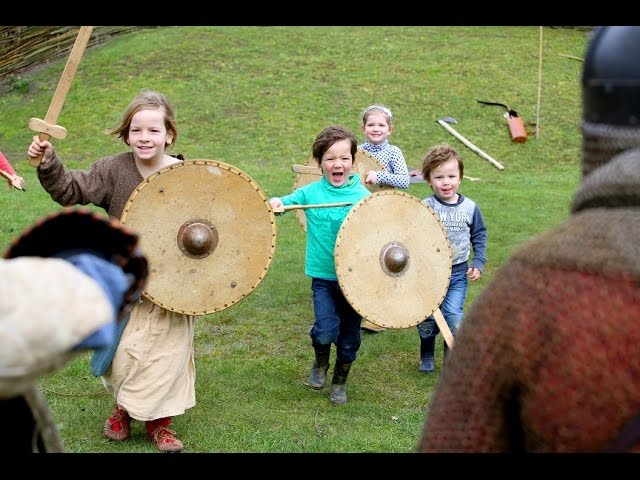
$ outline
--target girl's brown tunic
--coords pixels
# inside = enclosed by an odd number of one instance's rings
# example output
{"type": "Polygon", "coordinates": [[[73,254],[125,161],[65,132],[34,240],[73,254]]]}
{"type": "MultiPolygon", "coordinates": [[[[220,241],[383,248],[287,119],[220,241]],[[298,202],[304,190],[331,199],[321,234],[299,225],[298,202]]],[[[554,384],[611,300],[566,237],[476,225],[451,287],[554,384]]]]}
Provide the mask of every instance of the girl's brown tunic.
{"type": "MultiPolygon", "coordinates": [[[[195,405],[194,317],[169,311],[154,304],[144,297],[131,312],[110,368],[101,379],[118,404],[128,411],[132,418],[143,421],[178,415],[195,405]]],[[[53,158],[38,167],[38,177],[43,187],[57,203],[67,206],[92,204],[102,208],[112,217],[120,219],[124,208],[131,194],[144,179],[136,166],[133,154],[129,152],[105,157],[92,164],[88,170],[66,170],[55,152],[53,158]]]]}

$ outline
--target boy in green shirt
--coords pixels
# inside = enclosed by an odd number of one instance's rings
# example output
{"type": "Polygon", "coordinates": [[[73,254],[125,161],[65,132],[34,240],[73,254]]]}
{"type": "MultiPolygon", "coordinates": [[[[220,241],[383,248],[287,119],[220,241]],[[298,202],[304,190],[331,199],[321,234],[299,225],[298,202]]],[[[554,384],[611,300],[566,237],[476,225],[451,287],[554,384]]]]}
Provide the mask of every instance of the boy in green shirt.
{"type": "Polygon", "coordinates": [[[270,198],[270,204],[274,210],[290,205],[306,205],[351,202],[351,205],[326,208],[305,208],[307,230],[306,239],[305,274],[312,279],[312,286],[315,321],[310,331],[311,341],[315,351],[315,358],[307,383],[309,387],[317,390],[324,388],[327,374],[332,343],[336,344],[336,360],[333,374],[330,397],[332,403],[339,405],[347,402],[345,386],[350,369],[361,343],[360,329],[361,317],[346,300],[339,286],[334,261],[334,248],[339,230],[352,205],[371,193],[360,181],[359,175],[351,174],[357,149],[357,141],[354,134],[343,127],[334,125],[326,128],[316,137],[312,149],[313,156],[322,170],[321,180],[302,186],[287,196],[270,198]]]}

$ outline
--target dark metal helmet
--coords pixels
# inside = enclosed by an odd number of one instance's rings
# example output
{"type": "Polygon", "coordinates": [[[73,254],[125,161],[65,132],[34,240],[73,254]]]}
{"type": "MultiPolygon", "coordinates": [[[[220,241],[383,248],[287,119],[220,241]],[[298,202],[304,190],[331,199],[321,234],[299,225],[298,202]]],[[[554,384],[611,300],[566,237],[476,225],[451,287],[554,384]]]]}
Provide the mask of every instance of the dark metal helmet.
{"type": "Polygon", "coordinates": [[[587,49],[582,78],[583,92],[583,119],[588,122],[625,126],[640,126],[640,26],[605,26],[594,29],[587,49]]]}
{"type": "Polygon", "coordinates": [[[594,28],[587,47],[582,77],[583,113],[583,121],[581,126],[583,137],[582,175],[587,175],[619,154],[627,150],[640,148],[640,26],[606,26],[594,28]]]}

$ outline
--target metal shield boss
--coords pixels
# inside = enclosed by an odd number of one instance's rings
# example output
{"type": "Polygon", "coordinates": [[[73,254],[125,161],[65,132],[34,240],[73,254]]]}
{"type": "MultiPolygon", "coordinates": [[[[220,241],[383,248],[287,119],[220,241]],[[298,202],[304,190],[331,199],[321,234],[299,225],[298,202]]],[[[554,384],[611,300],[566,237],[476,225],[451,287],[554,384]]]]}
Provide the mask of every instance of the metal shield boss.
{"type": "Polygon", "coordinates": [[[203,315],[222,310],[233,305],[251,293],[264,278],[273,258],[276,241],[275,217],[269,205],[267,197],[257,183],[241,170],[222,162],[209,160],[190,160],[176,163],[160,170],[143,181],[130,196],[121,217],[121,221],[140,235],[140,246],[149,261],[149,278],[143,295],[156,304],[171,311],[192,315],[203,315]]]}
{"type": "Polygon", "coordinates": [[[360,201],[350,210],[339,231],[334,252],[338,281],[341,289],[351,306],[364,318],[381,327],[401,329],[417,325],[436,311],[443,300],[449,284],[452,265],[452,255],[446,232],[433,210],[417,197],[394,189],[375,192],[360,201]]]}

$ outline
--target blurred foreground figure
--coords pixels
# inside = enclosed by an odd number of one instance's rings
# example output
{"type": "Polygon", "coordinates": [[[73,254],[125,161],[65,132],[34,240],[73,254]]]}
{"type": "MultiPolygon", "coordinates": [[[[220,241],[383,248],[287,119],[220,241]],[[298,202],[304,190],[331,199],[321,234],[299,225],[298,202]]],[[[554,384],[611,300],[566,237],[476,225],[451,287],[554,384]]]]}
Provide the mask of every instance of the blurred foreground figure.
{"type": "Polygon", "coordinates": [[[571,208],[571,215],[565,222],[518,249],[472,305],[459,332],[428,412],[418,452],[573,452],[640,451],[640,35],[640,27],[602,27],[594,30],[588,44],[582,79],[583,105],[583,138],[582,177],[571,208]]]}
{"type": "Polygon", "coordinates": [[[140,295],[147,278],[147,260],[137,249],[138,237],[115,220],[108,220],[86,210],[67,209],[39,220],[16,239],[0,261],[0,403],[9,436],[3,447],[4,452],[43,453],[64,451],[57,427],[36,382],[41,376],[59,369],[79,353],[108,346],[113,342],[117,326],[140,295]]]}

